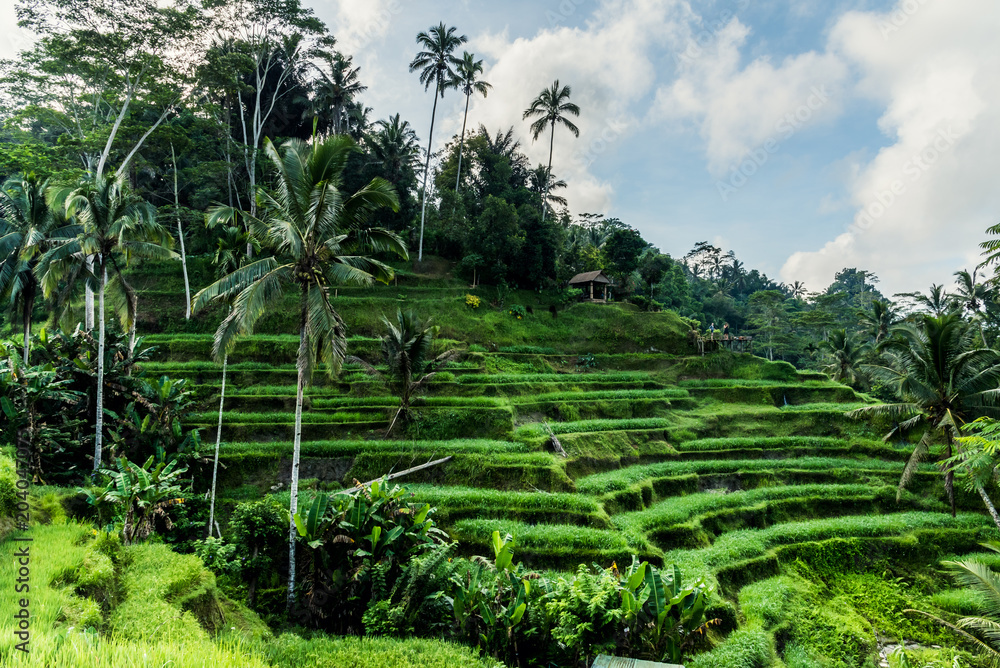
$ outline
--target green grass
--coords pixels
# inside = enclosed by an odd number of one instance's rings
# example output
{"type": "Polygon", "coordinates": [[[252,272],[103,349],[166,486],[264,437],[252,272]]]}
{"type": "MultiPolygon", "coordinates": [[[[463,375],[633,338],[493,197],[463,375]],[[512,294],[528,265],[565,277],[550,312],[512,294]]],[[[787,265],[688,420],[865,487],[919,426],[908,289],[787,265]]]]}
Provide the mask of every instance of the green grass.
{"type": "Polygon", "coordinates": [[[870,404],[862,402],[830,403],[817,402],[813,403],[782,406],[778,408],[783,412],[846,412],[870,405],[870,404]]]}
{"type": "Polygon", "coordinates": [[[628,533],[645,532],[651,529],[666,529],[673,525],[683,523],[702,513],[717,512],[727,509],[744,509],[761,503],[774,502],[785,499],[836,500],[853,497],[871,497],[880,489],[866,484],[844,485],[819,484],[815,485],[797,485],[781,487],[769,487],[729,493],[708,492],[667,499],[645,510],[613,516],[612,520],[616,527],[628,533]]]}
{"type": "MultiPolygon", "coordinates": [[[[557,422],[547,423],[549,428],[556,434],[630,430],[645,430],[670,427],[673,423],[671,419],[664,418],[637,418],[633,419],[604,419],[586,420],[574,422],[557,422]]],[[[547,436],[549,432],[545,425],[538,423],[530,423],[517,428],[515,432],[515,437],[521,439],[529,439],[547,436]]]]}
{"type": "MultiPolygon", "coordinates": [[[[757,437],[727,437],[707,438],[684,441],[674,444],[677,450],[683,452],[735,450],[744,449],[752,449],[775,450],[789,448],[841,448],[859,443],[859,439],[848,440],[832,437],[792,436],[771,437],[766,435],[757,437]]],[[[862,443],[881,447],[881,442],[866,440],[862,443]]]]}
{"type": "Polygon", "coordinates": [[[510,383],[545,383],[549,382],[560,383],[566,382],[585,383],[608,382],[625,382],[649,379],[649,375],[641,372],[615,372],[609,373],[591,372],[589,373],[521,373],[479,374],[462,376],[458,382],[465,384],[478,384],[500,385],[510,383]]]}
{"type": "MultiPolygon", "coordinates": [[[[294,422],[294,413],[288,412],[247,412],[223,411],[223,425],[242,424],[281,424],[294,422]]],[[[354,412],[345,412],[323,413],[304,411],[302,415],[302,423],[311,424],[367,422],[373,420],[388,419],[383,411],[378,414],[354,412]]],[[[193,424],[216,424],[218,419],[218,412],[211,412],[190,414],[186,421],[193,424]]]]}
{"type": "Polygon", "coordinates": [[[638,390],[631,389],[589,391],[583,390],[541,393],[527,396],[518,396],[510,398],[511,403],[517,405],[550,402],[595,401],[639,400],[656,399],[688,398],[689,394],[686,390],[672,388],[668,389],[638,390]]]}
{"type": "Polygon", "coordinates": [[[571,554],[575,551],[629,552],[630,548],[624,536],[618,532],[569,525],[541,524],[534,525],[510,520],[483,520],[464,520],[457,522],[453,528],[453,535],[463,542],[485,548],[493,531],[499,531],[502,538],[507,533],[515,538],[515,560],[519,551],[539,551],[556,553],[571,554]]]}
{"type": "Polygon", "coordinates": [[[906,512],[881,515],[840,517],[784,523],[763,529],[747,529],[730,532],[718,538],[711,547],[698,550],[675,550],[665,554],[666,560],[690,569],[692,573],[709,573],[723,566],[762,556],[769,550],[777,546],[818,541],[836,538],[901,536],[923,529],[986,529],[991,533],[989,519],[978,513],[959,513],[954,519],[949,513],[921,512],[906,512]]]}
{"type": "MultiPolygon", "coordinates": [[[[824,457],[798,457],[787,459],[690,460],[658,463],[641,466],[636,466],[590,475],[576,481],[578,491],[588,494],[602,494],[627,489],[634,485],[650,479],[691,475],[707,475],[731,473],[782,471],[828,471],[843,470],[856,471],[860,474],[870,472],[901,474],[904,462],[888,462],[869,458],[855,459],[824,457]]],[[[923,464],[921,470],[934,470],[934,464],[923,464]]]]}
{"type": "MultiPolygon", "coordinates": [[[[443,456],[454,453],[474,453],[491,454],[528,452],[528,446],[523,443],[474,439],[458,439],[445,441],[304,441],[301,445],[301,456],[306,457],[321,457],[325,458],[348,457],[364,453],[391,452],[395,453],[411,451],[416,452],[439,453],[443,456]]],[[[261,456],[290,456],[293,449],[293,443],[286,441],[261,443],[257,442],[248,442],[226,443],[221,446],[221,451],[224,455],[261,456]]]]}

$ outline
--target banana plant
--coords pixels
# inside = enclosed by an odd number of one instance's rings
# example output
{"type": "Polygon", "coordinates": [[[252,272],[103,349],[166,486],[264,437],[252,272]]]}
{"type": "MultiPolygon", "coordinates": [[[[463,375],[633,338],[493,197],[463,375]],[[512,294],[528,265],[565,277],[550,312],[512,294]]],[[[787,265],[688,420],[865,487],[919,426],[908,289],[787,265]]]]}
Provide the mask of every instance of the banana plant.
{"type": "Polygon", "coordinates": [[[100,519],[103,523],[103,511],[110,508],[121,518],[123,543],[129,544],[146,539],[153,532],[155,517],[162,517],[168,530],[173,525],[165,509],[169,506],[183,502],[180,479],[187,468],[177,468],[177,460],[159,463],[153,466],[154,459],[152,455],[141,467],[124,457],[116,459],[117,470],[102,469],[101,473],[111,478],[107,486],[96,493],[90,490],[78,488],[89,504],[97,508],[100,519]]]}
{"type": "Polygon", "coordinates": [[[668,575],[664,576],[651,566],[646,569],[645,584],[649,594],[641,608],[640,618],[650,629],[650,637],[645,639],[650,656],[657,661],[665,660],[677,663],[681,661],[685,652],[694,642],[703,637],[708,625],[717,624],[719,620],[705,620],[705,611],[709,595],[714,590],[700,579],[688,587],[684,587],[680,570],[675,564],[668,575]]]}

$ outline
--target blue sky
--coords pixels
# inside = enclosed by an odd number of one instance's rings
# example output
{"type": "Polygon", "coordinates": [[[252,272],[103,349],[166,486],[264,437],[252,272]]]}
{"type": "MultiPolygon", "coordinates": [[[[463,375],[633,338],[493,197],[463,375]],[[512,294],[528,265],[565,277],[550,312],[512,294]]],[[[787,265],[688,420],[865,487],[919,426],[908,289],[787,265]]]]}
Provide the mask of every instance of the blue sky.
{"type": "MultiPolygon", "coordinates": [[[[470,127],[483,123],[491,130],[513,126],[533,162],[547,159],[547,142],[532,143],[520,115],[537,92],[556,79],[571,85],[582,110],[580,139],[557,132],[553,170],[567,181],[571,211],[605,213],[637,228],[662,250],[678,257],[703,239],[733,250],[744,263],[784,282],[805,281],[812,290],[825,287],[839,268],[853,266],[876,272],[886,294],[951,282],[952,271],[975,266],[985,227],[999,222],[1000,196],[994,177],[1000,141],[1000,50],[993,44],[1000,25],[1000,4],[995,0],[557,0],[503,2],[420,0],[307,0],[359,65],[375,119],[401,112],[425,141],[432,100],[406,68],[416,51],[415,34],[443,20],[470,37],[466,48],[484,60],[493,93],[472,103],[470,127]]],[[[434,150],[461,128],[462,98],[451,92],[439,107],[434,150]]],[[[9,56],[26,38],[11,30],[0,38],[0,57],[9,56]]],[[[6,26],[12,15],[13,0],[0,0],[0,18],[6,26]]]]}

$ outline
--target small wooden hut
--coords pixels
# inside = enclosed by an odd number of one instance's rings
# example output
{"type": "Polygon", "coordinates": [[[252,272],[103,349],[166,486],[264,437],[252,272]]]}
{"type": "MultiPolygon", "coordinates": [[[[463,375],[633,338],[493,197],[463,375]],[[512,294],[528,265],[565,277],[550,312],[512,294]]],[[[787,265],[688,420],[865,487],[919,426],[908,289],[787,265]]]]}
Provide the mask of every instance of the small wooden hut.
{"type": "Polygon", "coordinates": [[[569,287],[574,288],[580,288],[584,290],[584,294],[583,301],[602,303],[606,303],[608,298],[608,287],[613,283],[601,270],[582,273],[575,276],[569,281],[569,287]]]}

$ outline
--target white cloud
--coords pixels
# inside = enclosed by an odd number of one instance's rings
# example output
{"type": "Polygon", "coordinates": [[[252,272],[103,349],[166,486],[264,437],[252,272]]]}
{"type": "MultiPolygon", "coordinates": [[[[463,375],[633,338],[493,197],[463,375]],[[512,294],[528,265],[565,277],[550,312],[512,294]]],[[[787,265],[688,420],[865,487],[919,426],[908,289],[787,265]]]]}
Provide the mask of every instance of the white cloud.
{"type": "MultiPolygon", "coordinates": [[[[573,87],[572,101],[581,107],[581,116],[571,119],[581,129],[578,140],[565,129],[556,128],[553,172],[569,184],[566,194],[574,211],[608,211],[614,194],[612,184],[595,176],[594,163],[606,158],[638,124],[631,109],[653,90],[658,76],[654,60],[658,47],[676,38],[681,29],[681,18],[687,15],[686,4],[672,0],[604,0],[584,28],[556,27],[542,29],[532,37],[511,39],[506,31],[488,31],[472,37],[467,49],[488,62],[485,77],[494,87],[487,100],[474,100],[469,115],[470,129],[483,124],[492,132],[513,125],[530,160],[536,164],[548,161],[548,141],[531,141],[526,122],[519,120],[533,98],[556,79],[573,87]]],[[[448,133],[460,132],[461,113],[452,113],[443,125],[448,133]]]]}
{"type": "Polygon", "coordinates": [[[718,177],[741,162],[748,152],[762,146],[769,141],[780,142],[805,127],[836,116],[842,107],[842,84],[847,75],[846,66],[834,56],[809,52],[786,58],[776,65],[764,56],[742,66],[741,50],[746,44],[750,29],[735,16],[720,24],[699,27],[695,24],[679,50],[677,79],[657,92],[652,119],[673,122],[693,119],[705,141],[709,170],[718,177]]]}
{"type": "Polygon", "coordinates": [[[914,0],[903,0],[887,14],[852,12],[841,17],[831,33],[829,49],[861,72],[857,91],[885,105],[878,127],[893,141],[866,164],[859,164],[848,185],[854,217],[849,228],[817,251],[794,253],[780,272],[784,281],[803,280],[814,289],[825,286],[840,267],[853,266],[877,271],[888,293],[918,288],[913,281],[951,283],[951,272],[978,263],[978,244],[987,225],[995,223],[1000,207],[1000,191],[995,187],[994,166],[1000,150],[1000,80],[994,75],[1000,66],[1000,54],[995,46],[995,31],[1000,23],[1000,6],[993,0],[953,0],[949,3],[914,0]]]}
{"type": "Polygon", "coordinates": [[[19,28],[16,24],[17,20],[15,10],[15,0],[0,0],[0,25],[4,26],[4,30],[0,34],[0,59],[12,59],[22,50],[29,48],[34,40],[32,35],[29,31],[19,28]]]}

